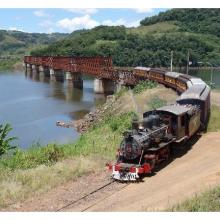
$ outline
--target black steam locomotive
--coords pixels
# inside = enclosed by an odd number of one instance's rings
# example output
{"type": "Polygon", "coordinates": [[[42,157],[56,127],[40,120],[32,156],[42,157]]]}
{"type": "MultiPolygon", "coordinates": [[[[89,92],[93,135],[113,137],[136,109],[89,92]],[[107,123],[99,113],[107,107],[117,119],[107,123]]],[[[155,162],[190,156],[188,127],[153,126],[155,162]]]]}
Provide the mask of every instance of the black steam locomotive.
{"type": "Polygon", "coordinates": [[[193,82],[191,86],[178,98],[176,103],[172,105],[164,106],[155,110],[143,113],[143,120],[140,122],[135,119],[132,123],[132,129],[125,132],[123,139],[117,153],[117,161],[114,165],[109,164],[109,168],[112,172],[112,177],[117,180],[128,181],[133,181],[138,179],[143,174],[151,173],[154,168],[163,161],[167,160],[170,156],[170,150],[171,144],[176,143],[175,145],[191,138],[199,129],[204,128],[207,122],[210,109],[210,88],[200,79],[193,82]]]}

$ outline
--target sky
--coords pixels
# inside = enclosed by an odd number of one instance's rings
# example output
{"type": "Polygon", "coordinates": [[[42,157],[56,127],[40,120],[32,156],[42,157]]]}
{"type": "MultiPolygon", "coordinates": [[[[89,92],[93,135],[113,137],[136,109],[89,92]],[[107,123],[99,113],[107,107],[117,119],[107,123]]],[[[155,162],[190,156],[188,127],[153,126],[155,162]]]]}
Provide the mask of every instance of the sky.
{"type": "Polygon", "coordinates": [[[96,26],[101,25],[123,25],[127,27],[135,27],[139,26],[139,22],[146,17],[155,15],[162,11],[166,11],[168,9],[160,8],[154,9],[150,8],[122,9],[116,8],[112,9],[106,8],[99,8],[97,9],[93,8],[73,9],[69,8],[65,9],[45,9],[47,8],[39,9],[35,8],[31,9],[10,8],[6,9],[0,8],[0,29],[9,30],[17,30],[25,32],[36,33],[53,33],[51,32],[69,33],[81,29],[90,29],[96,26]]]}

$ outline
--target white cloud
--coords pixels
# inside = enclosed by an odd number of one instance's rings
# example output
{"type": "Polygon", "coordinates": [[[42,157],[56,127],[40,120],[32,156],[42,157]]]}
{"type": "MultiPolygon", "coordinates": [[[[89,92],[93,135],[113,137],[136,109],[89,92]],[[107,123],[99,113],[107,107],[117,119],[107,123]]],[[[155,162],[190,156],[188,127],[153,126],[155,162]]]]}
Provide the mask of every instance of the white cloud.
{"type": "Polygon", "coordinates": [[[34,10],[34,15],[38,17],[50,17],[50,14],[47,13],[42,10],[36,10],[35,12],[34,10]]]}
{"type": "Polygon", "coordinates": [[[114,21],[110,20],[111,19],[105,20],[101,23],[104,25],[110,26],[114,26],[123,25],[127,27],[135,27],[139,26],[140,21],[138,20],[139,21],[135,21],[129,22],[122,18],[118,19],[114,21]]]}
{"type": "Polygon", "coordinates": [[[154,9],[150,8],[135,8],[134,10],[138,13],[153,13],[154,11],[154,9]]]}
{"type": "Polygon", "coordinates": [[[66,11],[79,14],[84,14],[88,15],[97,13],[99,11],[97,9],[93,8],[69,8],[65,9],[66,11]]]}
{"type": "Polygon", "coordinates": [[[13,31],[20,31],[24,32],[23,29],[22,29],[15,27],[9,27],[8,30],[13,31]]]}
{"type": "Polygon", "coordinates": [[[100,25],[100,23],[98,21],[94,20],[89,16],[91,15],[84,15],[86,16],[76,17],[72,19],[67,18],[60,20],[57,22],[57,26],[61,27],[61,28],[66,30],[70,32],[79,29],[84,29],[82,28],[89,29],[90,29],[96,26],[100,25]]]}

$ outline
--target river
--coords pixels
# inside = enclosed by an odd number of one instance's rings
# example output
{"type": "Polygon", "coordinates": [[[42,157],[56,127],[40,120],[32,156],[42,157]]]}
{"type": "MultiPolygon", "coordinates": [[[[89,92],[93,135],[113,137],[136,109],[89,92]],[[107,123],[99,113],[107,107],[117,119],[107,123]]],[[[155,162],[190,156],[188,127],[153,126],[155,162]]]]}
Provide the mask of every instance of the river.
{"type": "Polygon", "coordinates": [[[94,109],[95,106],[105,101],[105,96],[95,95],[93,91],[93,79],[84,79],[83,86],[84,86],[83,90],[75,89],[66,83],[54,82],[50,81],[47,79],[41,80],[28,76],[23,72],[0,72],[0,124],[5,123],[10,123],[13,129],[9,135],[18,137],[16,144],[23,148],[28,148],[32,145],[37,143],[44,145],[51,142],[62,143],[72,142],[80,136],[75,129],[71,128],[56,127],[56,121],[61,120],[66,121],[81,119],[85,114],[94,109]]]}

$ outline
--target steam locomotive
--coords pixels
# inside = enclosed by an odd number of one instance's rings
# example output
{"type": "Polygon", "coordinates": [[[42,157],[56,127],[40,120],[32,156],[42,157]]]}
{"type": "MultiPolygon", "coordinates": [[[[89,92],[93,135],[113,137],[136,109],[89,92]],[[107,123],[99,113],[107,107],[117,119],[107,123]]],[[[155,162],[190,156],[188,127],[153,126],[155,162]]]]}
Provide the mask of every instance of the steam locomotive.
{"type": "MultiPolygon", "coordinates": [[[[171,145],[175,147],[180,143],[188,140],[201,129],[204,129],[208,120],[210,109],[210,88],[201,79],[185,76],[182,74],[178,74],[178,78],[180,75],[184,78],[186,87],[184,91],[174,104],[166,106],[150,111],[144,113],[142,121],[133,120],[131,130],[127,130],[123,135],[123,139],[117,153],[117,160],[115,164],[109,164],[109,168],[112,172],[112,178],[121,181],[134,181],[138,179],[144,174],[151,173],[158,164],[169,159],[170,155],[171,145]]],[[[177,82],[176,73],[169,73],[168,76],[173,79],[168,81],[171,83],[177,82]]],[[[163,80],[157,76],[158,80],[157,81],[166,85],[165,77],[167,73],[163,72],[164,80],[163,80]]],[[[152,71],[148,68],[145,69],[141,68],[141,72],[143,77],[143,70],[147,70],[146,76],[150,76],[152,71]]],[[[153,69],[152,72],[157,73],[160,71],[153,69]]]]}

